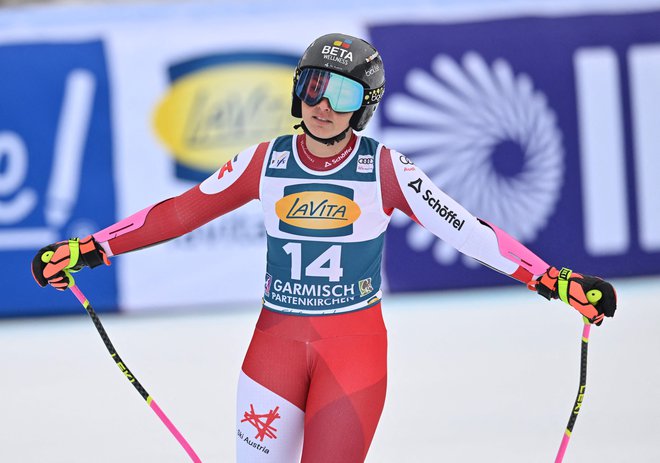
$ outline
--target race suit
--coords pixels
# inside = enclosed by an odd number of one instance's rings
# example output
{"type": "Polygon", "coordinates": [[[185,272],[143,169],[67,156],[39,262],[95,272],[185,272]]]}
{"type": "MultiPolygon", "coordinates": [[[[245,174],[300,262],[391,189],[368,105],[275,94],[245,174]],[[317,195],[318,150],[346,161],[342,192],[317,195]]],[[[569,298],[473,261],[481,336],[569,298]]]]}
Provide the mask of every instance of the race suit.
{"type": "Polygon", "coordinates": [[[93,235],[112,256],[176,238],[252,200],[262,201],[267,239],[267,261],[261,313],[239,376],[236,423],[237,462],[364,462],[383,408],[386,388],[387,338],[381,312],[381,265],[384,235],[394,208],[400,210],[459,251],[500,272],[527,283],[546,271],[548,265],[496,226],[476,218],[434,184],[410,159],[370,138],[353,134],[346,148],[332,158],[317,158],[307,149],[305,135],[287,135],[250,147],[231,159],[200,184],[177,197],[160,202],[93,235]]]}

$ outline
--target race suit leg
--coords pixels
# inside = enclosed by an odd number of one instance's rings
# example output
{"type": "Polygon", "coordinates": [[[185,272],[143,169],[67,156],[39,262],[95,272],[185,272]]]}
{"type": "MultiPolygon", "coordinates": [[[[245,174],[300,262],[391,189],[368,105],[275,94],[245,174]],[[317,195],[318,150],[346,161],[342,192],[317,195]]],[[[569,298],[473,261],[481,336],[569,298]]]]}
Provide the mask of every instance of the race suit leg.
{"type": "Polygon", "coordinates": [[[254,335],[243,364],[237,402],[237,456],[240,463],[248,462],[359,463],[364,461],[381,414],[385,398],[387,341],[379,304],[370,308],[345,314],[317,316],[298,316],[262,310],[254,335]],[[299,451],[302,441],[302,457],[299,451]]]}

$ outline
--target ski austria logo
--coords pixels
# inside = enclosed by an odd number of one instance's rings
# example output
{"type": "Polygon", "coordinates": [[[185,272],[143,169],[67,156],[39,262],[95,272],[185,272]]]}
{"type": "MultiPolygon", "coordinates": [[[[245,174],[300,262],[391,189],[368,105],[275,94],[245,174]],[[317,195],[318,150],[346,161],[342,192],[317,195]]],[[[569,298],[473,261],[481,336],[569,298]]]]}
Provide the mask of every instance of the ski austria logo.
{"type": "Polygon", "coordinates": [[[303,184],[284,187],[284,196],[275,203],[275,211],[280,220],[279,229],[285,232],[306,236],[320,236],[329,237],[344,236],[352,234],[353,228],[352,224],[357,220],[361,213],[359,206],[353,201],[354,193],[352,189],[341,186],[325,184],[303,184]]]}
{"type": "Polygon", "coordinates": [[[298,59],[294,55],[246,52],[241,53],[209,55],[195,58],[174,64],[169,67],[170,88],[155,109],[153,120],[155,132],[176,160],[176,175],[181,178],[200,182],[236,153],[250,146],[282,134],[292,133],[295,120],[290,116],[291,78],[298,59]]]}
{"type": "MultiPolygon", "coordinates": [[[[384,109],[387,117],[400,127],[382,129],[386,143],[411,156],[418,167],[428,174],[432,181],[475,215],[506,227],[507,231],[522,242],[531,242],[546,225],[556,206],[562,185],[564,168],[562,139],[553,110],[548,106],[545,96],[535,89],[529,75],[516,74],[507,60],[497,59],[490,65],[476,52],[467,52],[459,64],[447,55],[437,55],[431,65],[431,70],[411,69],[405,77],[405,92],[391,95],[384,109]]],[[[459,252],[421,227],[409,226],[406,239],[412,249],[420,251],[433,247],[433,254],[438,263],[450,265],[459,258],[459,252]]],[[[411,224],[402,214],[394,214],[392,222],[394,226],[407,227],[411,224]]],[[[478,265],[472,259],[465,257],[465,265],[478,265]]]]}
{"type": "Polygon", "coordinates": [[[273,439],[277,438],[276,433],[277,429],[272,424],[276,419],[280,419],[281,417],[278,412],[280,406],[276,406],[275,408],[264,414],[258,414],[255,412],[254,405],[250,403],[250,410],[244,413],[244,417],[240,422],[247,422],[256,428],[257,432],[255,438],[263,442],[266,437],[273,439]]]}
{"type": "Polygon", "coordinates": [[[272,409],[267,413],[260,414],[256,412],[253,404],[250,404],[250,410],[244,413],[240,423],[247,422],[256,429],[256,433],[252,439],[238,428],[237,432],[238,438],[248,445],[266,454],[270,454],[270,449],[263,444],[265,438],[272,439],[277,439],[277,428],[272,424],[276,420],[281,419],[279,412],[279,405],[272,409]]]}

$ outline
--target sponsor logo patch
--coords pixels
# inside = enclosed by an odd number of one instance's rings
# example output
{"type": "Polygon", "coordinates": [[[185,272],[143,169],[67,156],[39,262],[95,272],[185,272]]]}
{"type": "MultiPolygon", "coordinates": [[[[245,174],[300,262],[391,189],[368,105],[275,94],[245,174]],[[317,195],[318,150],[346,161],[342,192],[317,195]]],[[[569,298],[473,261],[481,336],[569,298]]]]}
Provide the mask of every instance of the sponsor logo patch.
{"type": "Polygon", "coordinates": [[[290,151],[284,151],[280,152],[276,151],[272,151],[269,167],[272,169],[286,169],[290,155],[290,151]]]}
{"type": "Polygon", "coordinates": [[[411,188],[417,193],[419,194],[421,191],[421,186],[422,182],[421,178],[418,178],[417,180],[409,182],[408,185],[411,188]]]}
{"type": "Polygon", "coordinates": [[[323,46],[321,53],[326,61],[332,61],[343,65],[347,65],[354,60],[353,59],[352,51],[349,50],[353,40],[348,39],[337,40],[332,43],[332,45],[327,45],[323,46]]]}
{"type": "Polygon", "coordinates": [[[360,155],[358,156],[356,172],[361,173],[372,173],[374,170],[374,155],[360,155]]]}
{"type": "Polygon", "coordinates": [[[372,281],[371,277],[366,279],[360,280],[358,284],[361,296],[365,296],[372,292],[373,290],[372,281]]]}
{"type": "Polygon", "coordinates": [[[354,193],[352,189],[343,186],[322,184],[303,184],[284,187],[284,196],[275,203],[275,211],[280,220],[279,227],[281,231],[306,236],[344,236],[349,235],[353,232],[352,224],[359,218],[361,211],[357,203],[353,201],[354,193]]]}
{"type": "Polygon", "coordinates": [[[421,194],[423,199],[429,207],[443,219],[450,224],[456,229],[460,231],[465,223],[465,219],[460,219],[454,211],[448,208],[448,206],[441,204],[439,200],[433,197],[433,193],[430,189],[426,189],[422,194],[422,180],[423,179],[419,178],[416,180],[408,183],[408,187],[414,190],[417,194],[421,194]]]}
{"type": "Polygon", "coordinates": [[[404,164],[404,172],[414,171],[416,170],[413,161],[411,160],[407,157],[403,155],[399,155],[399,161],[403,166],[404,164]]]}
{"type": "Polygon", "coordinates": [[[268,273],[266,273],[265,279],[264,292],[266,296],[269,296],[272,282],[272,276],[268,273]]]}

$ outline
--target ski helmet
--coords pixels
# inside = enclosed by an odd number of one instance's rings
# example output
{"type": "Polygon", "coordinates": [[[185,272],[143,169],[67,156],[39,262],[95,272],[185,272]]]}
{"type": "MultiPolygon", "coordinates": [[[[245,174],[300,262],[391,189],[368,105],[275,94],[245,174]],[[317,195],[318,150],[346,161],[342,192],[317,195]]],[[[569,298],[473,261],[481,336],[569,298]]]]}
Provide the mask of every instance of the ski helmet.
{"type": "Polygon", "coordinates": [[[374,47],[363,39],[340,33],[332,33],[317,38],[306,50],[300,59],[294,73],[293,83],[291,116],[298,118],[302,118],[301,100],[296,94],[296,85],[303,69],[308,68],[315,68],[329,71],[342,75],[360,83],[364,88],[364,95],[361,107],[354,113],[349,122],[349,126],[357,131],[363,130],[373,115],[383,95],[385,82],[383,62],[379,53],[374,47]]]}

